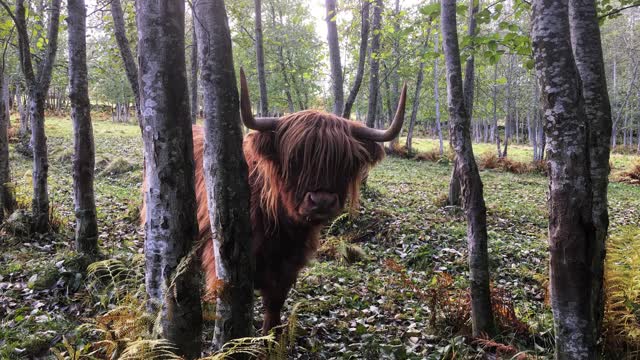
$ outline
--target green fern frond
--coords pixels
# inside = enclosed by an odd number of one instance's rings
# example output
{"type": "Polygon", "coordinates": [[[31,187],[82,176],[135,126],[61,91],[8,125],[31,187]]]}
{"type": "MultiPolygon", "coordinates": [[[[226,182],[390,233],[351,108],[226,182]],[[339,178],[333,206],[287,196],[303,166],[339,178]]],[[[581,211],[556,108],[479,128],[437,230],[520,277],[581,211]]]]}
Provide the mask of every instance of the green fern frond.
{"type": "Polygon", "coordinates": [[[158,339],[154,340],[141,340],[130,342],[121,355],[120,360],[155,360],[153,359],[162,360],[182,360],[182,357],[176,355],[177,349],[172,343],[164,339],[158,339]]]}
{"type": "Polygon", "coordinates": [[[251,337],[235,339],[225,344],[222,349],[209,357],[202,358],[199,360],[222,360],[227,359],[235,355],[247,355],[251,357],[261,358],[267,356],[270,348],[278,346],[278,344],[273,333],[266,336],[256,337],[251,337]]]}

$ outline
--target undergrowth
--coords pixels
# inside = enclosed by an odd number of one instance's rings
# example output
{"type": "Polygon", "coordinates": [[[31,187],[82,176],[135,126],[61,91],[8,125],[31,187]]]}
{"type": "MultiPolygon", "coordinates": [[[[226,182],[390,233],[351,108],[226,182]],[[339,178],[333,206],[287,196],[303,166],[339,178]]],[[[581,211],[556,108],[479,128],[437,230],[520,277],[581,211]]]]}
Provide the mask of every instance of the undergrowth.
{"type": "Polygon", "coordinates": [[[622,353],[629,357],[640,357],[640,228],[628,226],[620,229],[608,239],[607,255],[605,267],[605,310],[603,326],[603,335],[606,352],[617,357],[622,353]]]}

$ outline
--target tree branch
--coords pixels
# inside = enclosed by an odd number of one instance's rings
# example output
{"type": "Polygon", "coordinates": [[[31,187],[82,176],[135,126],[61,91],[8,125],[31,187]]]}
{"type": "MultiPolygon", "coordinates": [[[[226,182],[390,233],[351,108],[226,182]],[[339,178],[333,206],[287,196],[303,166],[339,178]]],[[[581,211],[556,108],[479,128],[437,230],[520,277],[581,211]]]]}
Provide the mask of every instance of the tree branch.
{"type": "Polygon", "coordinates": [[[631,8],[638,7],[640,6],[640,2],[634,4],[626,6],[613,10],[608,13],[602,15],[598,17],[598,20],[602,20],[603,19],[617,14],[623,11],[631,8]]]}
{"type": "Polygon", "coordinates": [[[61,4],[61,0],[52,0],[51,16],[49,22],[47,32],[47,38],[48,42],[46,55],[42,64],[38,71],[38,80],[39,84],[44,90],[48,89],[51,79],[52,70],[56,55],[57,49],[61,4]]]}

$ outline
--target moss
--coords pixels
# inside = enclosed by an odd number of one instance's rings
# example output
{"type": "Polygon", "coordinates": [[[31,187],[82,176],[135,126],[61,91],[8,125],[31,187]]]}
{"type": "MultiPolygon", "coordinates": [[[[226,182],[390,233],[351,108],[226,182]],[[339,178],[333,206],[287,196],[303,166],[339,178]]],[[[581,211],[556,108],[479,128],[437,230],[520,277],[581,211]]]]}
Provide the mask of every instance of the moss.
{"type": "Polygon", "coordinates": [[[73,252],[69,252],[65,253],[58,257],[59,258],[61,257],[63,261],[63,265],[67,271],[71,272],[80,273],[86,273],[86,268],[93,262],[97,260],[81,253],[73,252]]]}
{"type": "Polygon", "coordinates": [[[39,334],[34,335],[30,335],[23,341],[19,344],[18,348],[24,349],[24,351],[21,355],[35,356],[42,355],[47,352],[50,346],[52,339],[49,335],[39,334]]]}
{"type": "Polygon", "coordinates": [[[32,220],[31,215],[28,211],[24,210],[18,210],[13,213],[10,216],[6,221],[4,225],[5,230],[10,234],[17,236],[25,236],[30,233],[32,220]]]}
{"type": "Polygon", "coordinates": [[[131,163],[122,157],[118,157],[109,163],[107,167],[99,173],[99,176],[115,176],[119,175],[135,170],[138,166],[131,163]]]}
{"type": "Polygon", "coordinates": [[[95,163],[95,171],[98,173],[102,172],[110,163],[110,162],[109,158],[105,157],[97,157],[95,163]]]}
{"type": "Polygon", "coordinates": [[[54,285],[60,277],[60,272],[55,265],[49,265],[41,269],[31,276],[27,285],[31,289],[38,290],[42,290],[47,289],[54,285]]]}
{"type": "Polygon", "coordinates": [[[55,154],[55,161],[59,163],[69,163],[72,161],[73,157],[73,149],[71,148],[65,148],[67,149],[62,149],[62,150],[55,154]]]}

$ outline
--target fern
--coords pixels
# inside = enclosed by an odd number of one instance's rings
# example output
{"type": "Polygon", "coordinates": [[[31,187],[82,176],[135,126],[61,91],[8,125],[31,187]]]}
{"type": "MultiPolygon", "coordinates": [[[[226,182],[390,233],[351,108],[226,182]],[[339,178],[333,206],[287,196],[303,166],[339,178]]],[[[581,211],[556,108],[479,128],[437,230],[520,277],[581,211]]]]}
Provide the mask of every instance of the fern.
{"type": "Polygon", "coordinates": [[[607,257],[605,267],[605,313],[603,325],[606,347],[609,352],[616,353],[633,351],[637,352],[640,348],[640,230],[634,227],[624,227],[609,239],[607,250],[607,257]]]}
{"type": "Polygon", "coordinates": [[[134,260],[133,264],[128,265],[117,259],[108,259],[90,264],[87,269],[87,277],[88,275],[87,287],[91,295],[98,298],[104,307],[113,302],[117,304],[123,303],[126,297],[131,296],[137,297],[141,291],[140,285],[144,282],[142,267],[139,262],[134,260]]]}
{"type": "Polygon", "coordinates": [[[278,346],[278,344],[273,333],[266,336],[258,337],[250,337],[235,339],[230,341],[224,345],[222,349],[209,357],[202,358],[199,360],[222,360],[232,358],[233,355],[247,355],[256,358],[264,358],[269,355],[269,349],[278,346]]]}
{"type": "Polygon", "coordinates": [[[176,354],[177,348],[170,342],[164,339],[156,339],[154,340],[141,340],[130,342],[119,359],[122,360],[151,360],[155,359],[162,360],[180,360],[184,359],[176,354]]]}

